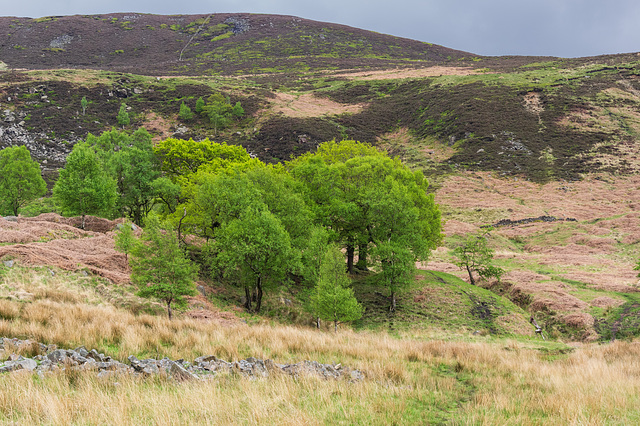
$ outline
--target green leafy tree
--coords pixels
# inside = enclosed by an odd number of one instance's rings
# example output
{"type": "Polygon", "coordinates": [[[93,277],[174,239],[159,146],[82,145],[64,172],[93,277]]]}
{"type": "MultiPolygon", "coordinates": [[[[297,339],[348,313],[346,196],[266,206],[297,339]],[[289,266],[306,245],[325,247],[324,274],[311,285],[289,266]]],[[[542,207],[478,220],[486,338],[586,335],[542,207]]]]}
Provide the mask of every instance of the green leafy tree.
{"type": "Polygon", "coordinates": [[[408,170],[400,170],[408,175],[400,179],[389,175],[378,188],[378,195],[372,195],[373,200],[370,205],[370,216],[368,228],[368,240],[373,246],[371,250],[372,258],[379,267],[381,282],[389,291],[391,300],[390,313],[396,310],[396,294],[410,284],[415,270],[415,262],[426,260],[439,241],[440,215],[433,201],[433,197],[426,194],[426,183],[421,174],[412,175],[408,170]]]}
{"type": "Polygon", "coordinates": [[[232,109],[232,115],[236,118],[241,118],[245,113],[244,108],[242,107],[240,102],[236,102],[232,109]]]}
{"type": "Polygon", "coordinates": [[[46,194],[46,184],[41,175],[40,165],[32,159],[29,150],[24,146],[7,147],[0,151],[0,210],[10,210],[17,217],[19,209],[31,201],[46,194]]]}
{"type": "Polygon", "coordinates": [[[397,159],[393,159],[369,145],[351,141],[344,141],[340,143],[330,142],[320,145],[316,153],[306,154],[288,163],[288,167],[294,177],[305,185],[305,192],[319,224],[331,229],[335,238],[346,250],[348,272],[354,272],[354,252],[359,248],[359,261],[361,269],[366,269],[368,253],[374,243],[384,241],[399,231],[412,234],[411,238],[397,239],[397,245],[402,242],[410,244],[410,249],[418,257],[424,257],[442,241],[440,212],[431,195],[427,195],[428,183],[421,172],[412,172],[397,159]],[[391,188],[396,188],[397,195],[392,203],[388,195],[391,188]],[[411,209],[398,209],[398,203],[411,209]],[[417,232],[409,231],[415,224],[417,232]],[[399,229],[400,222],[404,226],[399,229]]]}
{"type": "Polygon", "coordinates": [[[340,250],[335,246],[328,249],[323,259],[316,291],[312,297],[312,304],[315,308],[318,316],[325,321],[332,321],[336,332],[339,323],[356,320],[362,317],[363,310],[362,306],[358,303],[354,295],[350,280],[345,271],[345,265],[344,258],[340,250]]]}
{"type": "Polygon", "coordinates": [[[116,182],[118,195],[115,207],[117,216],[127,216],[139,226],[150,211],[154,204],[156,197],[156,191],[153,183],[160,175],[160,163],[153,150],[152,137],[144,128],[140,128],[132,134],[122,131],[113,130],[104,132],[99,136],[87,135],[86,144],[93,148],[105,169],[116,182]]]}
{"type": "Polygon", "coordinates": [[[81,100],[82,115],[83,114],[84,116],[88,105],[88,100],[87,102],[86,96],[83,96],[81,100]]]}
{"type": "MultiPolygon", "coordinates": [[[[313,292],[307,307],[310,312],[315,316],[316,328],[320,329],[320,318],[318,314],[319,310],[319,295],[320,289],[318,284],[324,259],[328,246],[328,232],[322,227],[316,226],[311,231],[309,235],[309,240],[307,245],[302,252],[302,275],[306,284],[313,287],[313,292]]],[[[344,268],[344,261],[341,266],[344,268]]]]}
{"type": "Polygon", "coordinates": [[[199,170],[201,166],[207,166],[208,171],[215,171],[226,167],[232,163],[246,162],[252,159],[243,146],[229,145],[225,143],[217,143],[206,139],[201,141],[187,140],[173,138],[169,138],[155,145],[154,151],[160,158],[162,170],[174,181],[179,181],[181,177],[188,179],[199,170]]]}
{"type": "Polygon", "coordinates": [[[124,103],[122,103],[119,110],[117,117],[117,121],[120,126],[124,129],[124,127],[130,124],[130,119],[129,114],[127,111],[127,105],[124,103]]]}
{"type": "Polygon", "coordinates": [[[205,105],[205,102],[201,96],[196,102],[195,108],[195,112],[199,114],[201,114],[205,105]]]}
{"type": "Polygon", "coordinates": [[[155,217],[150,216],[145,230],[139,242],[134,247],[131,253],[132,281],[139,287],[138,296],[155,298],[166,304],[168,316],[172,320],[172,309],[176,307],[182,307],[186,305],[185,296],[196,295],[194,282],[197,278],[197,266],[188,259],[180,248],[175,234],[171,231],[161,228],[159,221],[155,217]]]}
{"type": "Polygon", "coordinates": [[[211,124],[214,128],[214,132],[217,134],[218,130],[222,130],[230,124],[233,117],[239,118],[244,114],[244,110],[239,102],[232,106],[228,98],[225,98],[221,93],[215,93],[209,97],[206,104],[202,108],[201,114],[202,114],[208,117],[211,124]]]}
{"type": "Polygon", "coordinates": [[[470,284],[475,285],[476,283],[473,273],[477,273],[481,277],[486,279],[493,277],[499,280],[505,270],[493,265],[494,251],[488,245],[489,230],[471,234],[467,236],[463,243],[453,250],[453,256],[457,259],[453,262],[462,269],[466,269],[469,276],[470,284]]]}
{"type": "Polygon", "coordinates": [[[179,114],[179,118],[184,121],[188,121],[194,118],[194,114],[188,105],[186,105],[183,101],[180,106],[179,114]]]}
{"type": "Polygon", "coordinates": [[[287,273],[297,266],[299,259],[299,254],[291,248],[290,238],[284,227],[276,217],[266,209],[258,207],[248,208],[238,218],[222,225],[214,241],[209,247],[210,258],[213,269],[222,273],[226,277],[240,281],[245,289],[245,307],[248,311],[252,311],[252,301],[255,295],[255,307],[254,312],[258,313],[261,309],[264,289],[268,285],[275,285],[286,279],[287,273]]]}
{"type": "Polygon", "coordinates": [[[94,150],[84,143],[77,143],[68,157],[66,166],[62,169],[53,189],[53,195],[56,200],[63,208],[65,213],[82,216],[82,230],[85,226],[85,215],[90,214],[99,214],[111,211],[115,205],[116,193],[116,183],[103,168],[94,150]]]}
{"type": "Polygon", "coordinates": [[[119,229],[116,233],[114,237],[115,246],[117,251],[124,253],[128,262],[128,256],[131,252],[135,245],[137,240],[135,236],[133,231],[134,229],[132,224],[128,222],[122,223],[119,229]]]}

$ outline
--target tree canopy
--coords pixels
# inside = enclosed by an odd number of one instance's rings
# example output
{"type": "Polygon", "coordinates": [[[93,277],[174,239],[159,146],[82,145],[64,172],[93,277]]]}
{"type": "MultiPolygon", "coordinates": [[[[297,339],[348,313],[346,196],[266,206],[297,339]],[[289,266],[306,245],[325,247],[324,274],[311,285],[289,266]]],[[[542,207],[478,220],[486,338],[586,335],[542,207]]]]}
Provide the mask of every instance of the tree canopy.
{"type": "Polygon", "coordinates": [[[114,207],[116,196],[116,183],[104,169],[94,150],[85,143],[77,143],[68,157],[66,166],[60,170],[60,174],[53,189],[54,198],[62,206],[64,211],[69,214],[82,216],[82,229],[85,225],[85,215],[90,214],[98,214],[110,211],[114,207]]]}
{"type": "Polygon", "coordinates": [[[150,297],[159,299],[166,304],[168,316],[172,319],[172,308],[176,306],[184,306],[186,302],[184,296],[196,295],[194,281],[197,277],[197,266],[187,258],[179,246],[177,238],[171,230],[163,229],[156,217],[150,217],[141,239],[134,246],[131,252],[130,262],[132,269],[132,280],[139,288],[138,295],[142,297],[150,297]]]}
{"type": "Polygon", "coordinates": [[[29,150],[24,146],[7,147],[0,151],[0,211],[10,211],[17,217],[20,208],[30,201],[42,196],[46,193],[46,184],[41,175],[41,170],[39,164],[32,159],[29,150]]]}
{"type": "Polygon", "coordinates": [[[493,265],[494,250],[488,246],[489,229],[467,235],[464,241],[452,251],[455,258],[454,263],[462,269],[466,269],[471,284],[475,286],[476,282],[473,273],[477,273],[480,277],[485,278],[493,277],[499,279],[504,272],[502,269],[493,265]]]}

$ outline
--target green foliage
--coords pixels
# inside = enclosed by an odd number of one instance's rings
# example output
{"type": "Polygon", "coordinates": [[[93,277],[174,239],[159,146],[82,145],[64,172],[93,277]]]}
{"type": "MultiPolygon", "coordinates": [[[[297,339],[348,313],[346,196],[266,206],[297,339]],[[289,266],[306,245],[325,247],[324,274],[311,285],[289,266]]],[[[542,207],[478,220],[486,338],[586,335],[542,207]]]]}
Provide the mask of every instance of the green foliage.
{"type": "Polygon", "coordinates": [[[115,207],[117,216],[127,216],[139,226],[147,215],[153,206],[156,194],[153,181],[159,177],[159,162],[153,150],[152,137],[143,127],[131,134],[115,130],[104,132],[98,137],[88,134],[86,144],[94,149],[104,168],[116,182],[118,195],[115,207]]]}
{"type": "Polygon", "coordinates": [[[113,208],[116,197],[116,187],[115,182],[103,168],[97,155],[86,143],[79,143],[74,146],[73,151],[68,155],[66,167],[62,169],[53,189],[53,196],[67,214],[82,215],[82,228],[84,229],[86,214],[102,214],[107,213],[113,208]]]}
{"type": "Polygon", "coordinates": [[[180,248],[175,235],[172,231],[161,228],[159,221],[155,217],[150,216],[145,230],[139,243],[135,244],[131,253],[132,280],[139,288],[138,295],[142,297],[150,297],[158,299],[166,304],[168,316],[172,319],[172,306],[184,307],[186,303],[184,296],[196,295],[194,281],[197,277],[197,266],[188,259],[180,248]]]}
{"type": "Polygon", "coordinates": [[[240,102],[236,102],[231,111],[231,114],[236,118],[241,118],[243,115],[244,117],[245,112],[240,102]]]}
{"type": "Polygon", "coordinates": [[[181,190],[180,185],[176,184],[166,177],[160,177],[152,182],[153,191],[156,195],[157,199],[161,201],[166,213],[170,214],[175,212],[177,206],[180,201],[180,194],[181,190]]]}
{"type": "Polygon", "coordinates": [[[88,105],[88,100],[87,102],[86,96],[83,96],[81,100],[82,115],[83,114],[84,116],[88,105]]]}
{"type": "Polygon", "coordinates": [[[192,139],[188,140],[169,138],[154,146],[154,152],[160,157],[163,171],[170,177],[175,180],[180,180],[179,177],[188,177],[197,172],[204,165],[209,172],[215,172],[215,171],[226,167],[232,163],[240,163],[249,161],[251,158],[243,147],[224,143],[217,143],[207,139],[197,142],[192,139]]]}
{"type": "Polygon", "coordinates": [[[219,130],[221,130],[228,126],[231,122],[232,118],[239,118],[244,115],[244,111],[239,102],[234,106],[231,105],[229,99],[219,93],[215,93],[209,97],[206,104],[202,108],[201,114],[205,115],[209,120],[214,129],[215,134],[219,130]]]}
{"type": "Polygon", "coordinates": [[[241,283],[245,289],[245,307],[248,311],[252,311],[252,301],[255,297],[255,312],[260,312],[264,287],[268,285],[275,285],[282,282],[290,271],[296,267],[299,261],[299,254],[292,249],[289,235],[279,219],[266,209],[261,209],[257,206],[247,208],[240,213],[239,217],[221,225],[220,229],[217,233],[215,241],[211,242],[208,247],[209,258],[212,269],[237,282],[241,283]]]}
{"type": "Polygon", "coordinates": [[[130,119],[129,114],[127,111],[127,105],[124,103],[122,103],[119,110],[117,117],[117,121],[119,125],[123,128],[128,125],[130,124],[130,119]]]}
{"type": "Polygon", "coordinates": [[[488,237],[491,229],[468,235],[462,244],[453,250],[453,254],[456,259],[454,262],[459,268],[467,270],[471,284],[475,286],[475,280],[472,273],[475,272],[481,277],[486,279],[493,277],[499,280],[504,271],[500,268],[492,265],[494,255],[494,251],[488,246],[488,237]]]}
{"type": "Polygon", "coordinates": [[[426,259],[430,250],[434,249],[441,240],[440,212],[431,195],[426,194],[428,184],[421,172],[412,172],[397,159],[393,159],[369,145],[351,141],[344,141],[340,143],[330,142],[320,145],[317,152],[306,154],[288,163],[292,175],[306,186],[305,194],[309,200],[318,223],[332,230],[334,239],[347,249],[347,264],[349,271],[353,271],[353,257],[355,249],[359,246],[361,260],[365,257],[370,245],[375,246],[384,242],[392,242],[396,247],[403,245],[410,250],[416,260],[426,259]]]}
{"type": "Polygon", "coordinates": [[[343,322],[356,320],[362,317],[363,309],[354,296],[353,289],[350,288],[351,283],[349,278],[345,271],[345,267],[344,258],[340,250],[334,246],[330,246],[324,256],[320,270],[319,279],[314,293],[312,297],[312,305],[317,316],[326,321],[332,321],[334,324],[334,330],[337,331],[338,324],[343,322]]]}
{"type": "Polygon", "coordinates": [[[8,147],[0,150],[0,214],[4,211],[10,211],[17,217],[19,209],[31,201],[46,194],[46,185],[41,175],[40,166],[31,158],[31,154],[25,146],[17,146],[13,147],[8,147]]]}
{"type": "Polygon", "coordinates": [[[196,104],[195,109],[196,113],[201,114],[205,105],[205,103],[202,97],[200,97],[196,102],[196,104]]]}
{"type": "Polygon", "coordinates": [[[128,259],[128,255],[134,247],[137,241],[133,232],[133,226],[131,223],[125,222],[116,233],[114,237],[115,244],[116,250],[125,254],[127,261],[128,259]]]}
{"type": "Polygon", "coordinates": [[[183,102],[182,101],[180,108],[179,114],[179,118],[184,121],[188,121],[194,118],[194,114],[192,111],[189,106],[188,106],[183,102]]]}
{"type": "Polygon", "coordinates": [[[212,38],[211,41],[212,42],[223,40],[233,36],[233,32],[227,32],[212,38]]]}

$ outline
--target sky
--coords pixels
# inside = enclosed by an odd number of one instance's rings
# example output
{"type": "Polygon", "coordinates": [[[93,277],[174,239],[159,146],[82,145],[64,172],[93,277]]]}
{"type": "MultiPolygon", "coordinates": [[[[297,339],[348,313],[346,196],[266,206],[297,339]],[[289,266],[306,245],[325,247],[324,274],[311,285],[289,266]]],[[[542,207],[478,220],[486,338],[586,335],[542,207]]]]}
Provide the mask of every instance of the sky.
{"type": "Polygon", "coordinates": [[[606,54],[640,52],[640,1],[636,0],[328,0],[315,1],[295,0],[222,0],[218,1],[196,0],[183,1],[167,0],[28,0],[19,1],[0,0],[0,12],[3,16],[38,17],[58,15],[95,14],[122,12],[165,14],[197,14],[242,12],[293,15],[303,18],[346,25],[387,34],[419,40],[481,55],[521,55],[579,57],[606,54]]]}

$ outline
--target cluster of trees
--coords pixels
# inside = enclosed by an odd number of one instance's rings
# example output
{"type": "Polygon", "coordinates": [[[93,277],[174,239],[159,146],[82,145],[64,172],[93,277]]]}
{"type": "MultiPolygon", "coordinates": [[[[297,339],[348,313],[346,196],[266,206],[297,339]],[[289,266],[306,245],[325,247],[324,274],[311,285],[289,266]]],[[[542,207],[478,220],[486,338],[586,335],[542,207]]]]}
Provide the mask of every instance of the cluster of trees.
{"type": "Polygon", "coordinates": [[[113,130],[97,136],[90,135],[73,149],[53,189],[54,198],[65,214],[83,216],[90,214],[112,217],[126,216],[137,225],[146,224],[144,243],[126,241],[132,239],[124,236],[117,246],[130,256],[135,279],[147,294],[153,294],[166,302],[168,309],[181,298],[166,292],[172,285],[187,292],[195,272],[188,267],[176,266],[171,259],[188,259],[175,254],[197,251],[202,269],[216,278],[244,287],[244,305],[248,311],[260,312],[264,293],[293,281],[314,290],[309,305],[315,317],[337,323],[359,317],[361,310],[350,288],[348,274],[374,266],[389,294],[391,311],[395,310],[397,293],[411,280],[416,262],[424,260],[441,241],[440,213],[432,195],[427,194],[428,184],[422,173],[411,171],[399,161],[369,145],[353,141],[329,142],[320,145],[316,152],[306,154],[285,164],[268,165],[250,156],[242,147],[216,143],[206,139],[202,141],[167,139],[153,146],[149,133],[142,129],[132,133],[113,130]],[[184,283],[160,268],[163,261],[173,272],[184,269],[184,283]],[[148,263],[161,258],[160,263],[148,263]]]}
{"type": "MultiPolygon", "coordinates": [[[[216,135],[219,130],[225,129],[231,123],[233,119],[239,119],[245,114],[244,110],[239,101],[232,105],[230,100],[219,93],[215,93],[208,98],[206,104],[201,96],[196,102],[195,107],[195,113],[207,118],[212,126],[216,135]]],[[[188,105],[182,101],[179,112],[179,118],[184,121],[190,121],[196,116],[188,105]]]]}

